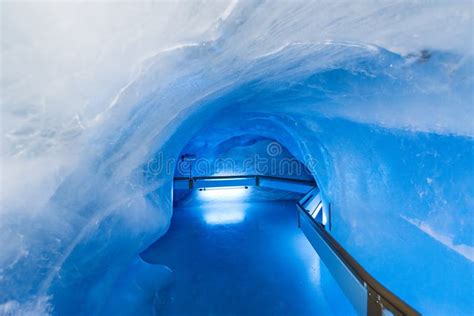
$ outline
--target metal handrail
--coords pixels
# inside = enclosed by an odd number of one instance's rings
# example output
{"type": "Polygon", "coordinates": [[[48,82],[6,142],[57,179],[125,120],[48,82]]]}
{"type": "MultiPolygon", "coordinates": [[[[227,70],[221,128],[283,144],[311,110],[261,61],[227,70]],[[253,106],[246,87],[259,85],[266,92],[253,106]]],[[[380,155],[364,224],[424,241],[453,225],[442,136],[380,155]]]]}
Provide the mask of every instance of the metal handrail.
{"type": "Polygon", "coordinates": [[[231,175],[229,176],[204,176],[182,177],[174,177],[174,180],[194,180],[194,181],[198,180],[231,179],[241,179],[239,178],[246,179],[254,178],[258,179],[259,178],[275,180],[288,181],[304,184],[313,185],[315,184],[315,182],[310,180],[304,180],[292,178],[278,177],[274,176],[260,175],[231,175]]]}
{"type": "Polygon", "coordinates": [[[406,303],[393,293],[386,288],[367,272],[341,245],[325,230],[324,226],[316,221],[309,215],[301,204],[297,202],[298,211],[300,217],[302,212],[311,222],[315,232],[319,235],[332,250],[337,257],[342,261],[347,268],[367,290],[367,314],[371,316],[374,315],[382,315],[384,308],[388,310],[395,315],[422,315],[412,307],[406,303]]]}
{"type": "Polygon", "coordinates": [[[212,183],[212,187],[216,187],[219,180],[223,180],[222,187],[232,186],[235,181],[251,181],[242,185],[249,186],[262,186],[266,187],[270,184],[277,185],[272,187],[284,190],[302,193],[316,184],[314,181],[280,177],[261,175],[232,175],[230,176],[205,176],[183,177],[175,177],[174,179],[175,183],[180,182],[186,187],[181,187],[182,189],[186,188],[191,190],[197,188],[205,182],[212,183]],[[224,180],[232,184],[224,185],[224,180]],[[294,189],[290,189],[291,186],[294,189]]]}

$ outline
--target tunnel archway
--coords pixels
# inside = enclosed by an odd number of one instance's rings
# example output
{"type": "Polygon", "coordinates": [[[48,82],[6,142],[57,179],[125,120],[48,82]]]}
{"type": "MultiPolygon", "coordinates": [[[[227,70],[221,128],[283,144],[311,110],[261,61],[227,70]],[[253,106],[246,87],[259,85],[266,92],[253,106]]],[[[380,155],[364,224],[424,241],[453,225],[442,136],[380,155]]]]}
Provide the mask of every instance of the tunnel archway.
{"type": "MultiPolygon", "coordinates": [[[[141,242],[130,247],[130,256],[136,256],[167,230],[172,213],[172,176],[148,171],[159,153],[163,153],[164,161],[179,159],[183,144],[190,140],[191,136],[205,126],[214,114],[231,113],[236,121],[244,122],[245,130],[253,130],[254,134],[276,139],[301,161],[308,155],[317,161],[315,177],[322,190],[333,205],[334,236],[358,258],[377,278],[405,299],[424,309],[430,310],[431,302],[410,285],[410,280],[422,278],[439,300],[445,302],[459,299],[458,305],[469,306],[471,300],[458,292],[447,292],[428,282],[431,274],[445,269],[442,262],[430,263],[431,273],[420,274],[427,262],[412,260],[420,255],[418,247],[410,246],[404,256],[396,258],[398,269],[387,269],[381,258],[392,257],[400,241],[395,226],[417,237],[413,245],[424,243],[426,231],[431,232],[418,218],[427,218],[430,211],[440,200],[440,195],[434,196],[435,189],[426,193],[406,188],[419,187],[423,192],[427,180],[439,188],[448,185],[455,174],[442,173],[454,162],[445,153],[455,151],[462,153],[455,158],[456,164],[465,165],[470,158],[469,140],[453,136],[439,135],[428,132],[391,128],[392,120],[385,124],[375,123],[371,110],[377,110],[379,95],[372,93],[389,82],[401,82],[404,91],[411,91],[413,85],[399,67],[406,67],[399,57],[382,50],[357,46],[350,60],[340,64],[334,63],[323,69],[285,63],[286,52],[270,58],[276,68],[273,76],[254,79],[254,72],[258,67],[240,77],[240,81],[211,91],[203,90],[198,98],[193,94],[202,86],[191,86],[182,99],[184,106],[168,111],[173,119],[163,121],[161,107],[154,104],[156,96],[151,92],[147,97],[136,93],[144,87],[155,84],[153,76],[128,89],[123,99],[140,97],[136,102],[144,107],[128,112],[117,106],[118,119],[106,127],[103,138],[115,140],[104,148],[105,161],[94,162],[100,172],[117,177],[124,195],[129,196],[131,191],[145,196],[144,200],[136,199],[140,212],[131,218],[129,223],[144,217],[147,222],[142,231],[136,233],[141,242]],[[396,62],[393,72],[380,76],[375,82],[368,69],[377,75],[392,62],[396,62]],[[365,103],[357,102],[342,103],[349,100],[362,91],[365,103]],[[289,66],[289,76],[282,76],[276,71],[289,66]],[[420,194],[434,197],[427,203],[420,199],[420,194]],[[362,110],[368,117],[353,117],[354,113],[362,110]],[[123,123],[125,127],[137,126],[137,130],[114,126],[123,123]],[[435,182],[432,176],[432,171],[441,172],[435,182]],[[346,96],[341,100],[334,100],[332,94],[346,96]],[[399,148],[405,148],[404,156],[399,157],[399,148]],[[400,170],[410,170],[408,178],[400,170]],[[110,136],[117,129],[124,132],[110,136]],[[127,144],[140,143],[139,148],[127,144]],[[308,99],[315,99],[315,103],[308,103],[308,99]],[[451,148],[444,152],[445,144],[451,148]],[[319,88],[310,89],[314,85],[319,88]]],[[[444,252],[463,271],[470,268],[463,249],[439,241],[435,238],[425,250],[426,258],[432,258],[434,253],[444,252]]],[[[455,222],[443,220],[466,212],[465,207],[457,208],[454,204],[441,210],[431,224],[451,232],[455,222]]],[[[439,67],[435,60],[434,64],[411,64],[418,79],[416,83],[418,88],[426,67],[439,67]]],[[[463,197],[456,196],[457,188],[448,188],[441,199],[451,199],[463,205],[463,197]]],[[[441,275],[436,279],[447,287],[453,287],[453,275],[441,275]]],[[[335,45],[341,56],[352,51],[344,45],[335,45]]],[[[460,240],[466,240],[466,229],[458,232],[460,240]]],[[[457,169],[461,179],[469,180],[461,169],[457,169]]],[[[129,218],[125,206],[119,217],[129,218]]],[[[76,177],[79,182],[85,177],[80,171],[76,177]]],[[[402,96],[409,99],[412,91],[402,96]]],[[[395,92],[383,90],[387,96],[395,92]]],[[[216,121],[225,117],[215,116],[216,121]]],[[[109,218],[106,212],[101,218],[109,218]]],[[[306,54],[301,58],[312,58],[306,54]]],[[[264,58],[261,63],[270,62],[264,58]]]]}
{"type": "MultiPolygon", "coordinates": [[[[364,263],[371,263],[376,275],[403,297],[412,302],[420,302],[425,308],[429,305],[410,284],[409,280],[421,277],[412,273],[410,257],[415,257],[418,251],[410,247],[410,255],[400,260],[405,269],[388,271],[377,268],[384,266],[376,263],[379,258],[370,253],[374,248],[372,240],[378,240],[375,246],[381,257],[389,255],[399,241],[395,237],[394,227],[401,227],[417,236],[417,243],[426,238],[416,232],[423,224],[413,219],[436,205],[427,206],[424,202],[405,204],[405,195],[409,193],[411,201],[415,201],[427,192],[414,192],[410,187],[423,187],[423,181],[432,181],[429,169],[419,167],[427,164],[439,171],[441,166],[432,164],[438,161],[443,147],[439,141],[459,149],[463,153],[459,158],[459,164],[464,164],[469,158],[465,140],[458,138],[456,142],[452,136],[441,136],[434,133],[393,128],[389,124],[370,124],[371,118],[358,118],[328,114],[327,104],[315,111],[310,107],[299,108],[295,111],[291,108],[290,103],[303,104],[309,96],[305,84],[281,95],[277,92],[288,82],[251,82],[228,89],[201,102],[196,110],[197,116],[205,117],[209,113],[230,113],[236,121],[249,122],[247,127],[256,134],[267,136],[273,131],[273,135],[283,135],[279,140],[297,156],[301,157],[308,153],[317,158],[320,170],[314,173],[322,189],[334,204],[334,221],[339,223],[333,234],[361,257],[364,263]],[[400,148],[413,150],[410,154],[402,157],[398,156],[400,148]],[[412,177],[404,177],[403,169],[410,170],[412,177]],[[425,152],[429,148],[437,154],[431,156],[425,152]],[[421,139],[426,147],[416,147],[421,139]],[[309,114],[313,115],[310,122],[304,118],[309,114]],[[389,248],[381,246],[390,244],[389,248]],[[258,111],[254,110],[258,103],[258,111]],[[400,278],[400,272],[405,276],[400,278]],[[391,203],[394,199],[399,202],[391,203]]],[[[370,76],[366,76],[365,65],[361,69],[361,78],[357,72],[337,69],[319,73],[304,83],[341,81],[344,92],[363,91],[369,95],[372,89],[392,80],[384,77],[373,82],[370,76]],[[346,83],[362,80],[363,84],[350,85],[346,83]]],[[[432,288],[431,292],[436,294],[441,300],[458,299],[432,288]]],[[[345,107],[359,109],[369,106],[357,102],[345,107]]],[[[384,62],[399,61],[397,57],[388,53],[384,62]]],[[[186,132],[200,124],[192,121],[185,128],[186,132]]],[[[439,246],[431,243],[432,249],[427,251],[427,257],[439,246]]],[[[311,97],[318,99],[319,90],[309,93],[311,97]]],[[[332,102],[335,112],[339,111],[340,104],[332,102]]],[[[466,263],[458,258],[457,262],[466,269],[466,263]]],[[[443,267],[439,265],[431,271],[442,271],[443,267]]],[[[450,277],[440,281],[448,286],[450,277]]],[[[411,85],[404,80],[403,90],[411,85]]],[[[374,102],[373,95],[364,101],[374,102]]],[[[465,304],[469,304],[467,298],[460,298],[465,304]]],[[[216,116],[218,121],[226,116],[216,116]]],[[[442,158],[448,165],[449,158],[442,158]]],[[[179,149],[173,154],[179,157],[179,149]]],[[[422,264],[414,270],[422,270],[422,264]]],[[[445,174],[441,178],[454,176],[445,174]]],[[[420,276],[427,280],[429,275],[420,276]]],[[[358,67],[351,63],[349,67],[358,67]]],[[[428,203],[438,203],[433,200],[428,203]]]]}
{"type": "Polygon", "coordinates": [[[241,129],[229,128],[226,133],[207,122],[205,130],[206,136],[199,131],[181,151],[180,158],[192,158],[180,167],[181,159],[177,163],[173,196],[173,214],[169,231],[140,255],[148,263],[167,265],[175,272],[174,283],[162,295],[161,312],[172,314],[185,314],[197,311],[201,313],[249,313],[257,308],[263,313],[274,314],[303,314],[321,312],[350,314],[354,312],[328,272],[321,265],[315,253],[298,228],[295,204],[314,183],[311,172],[285,148],[273,139],[251,134],[242,134],[241,129]],[[284,185],[277,190],[251,184],[247,185],[235,181],[249,180],[255,175],[272,177],[288,177],[308,184],[298,193],[287,192],[284,185]],[[228,179],[233,182],[229,186],[221,184],[215,187],[203,182],[208,175],[211,181],[228,179]],[[221,165],[218,161],[230,161],[230,165],[221,165]],[[177,180],[185,183],[185,187],[177,186],[177,180]],[[193,183],[194,191],[187,187],[188,183],[193,183]],[[190,164],[194,165],[191,174],[190,164]],[[188,266],[192,260],[192,269],[188,266]]]}

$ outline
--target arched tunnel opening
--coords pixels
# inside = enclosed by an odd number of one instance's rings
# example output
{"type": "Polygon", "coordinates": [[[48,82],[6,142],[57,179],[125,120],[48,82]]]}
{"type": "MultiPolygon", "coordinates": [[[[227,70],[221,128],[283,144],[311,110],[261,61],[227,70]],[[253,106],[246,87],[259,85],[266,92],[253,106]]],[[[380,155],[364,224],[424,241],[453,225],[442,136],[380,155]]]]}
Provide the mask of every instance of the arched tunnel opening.
{"type": "Polygon", "coordinates": [[[162,291],[157,313],[165,315],[192,314],[248,314],[256,310],[264,314],[280,314],[345,313],[355,313],[328,273],[321,282],[319,258],[299,228],[295,204],[315,183],[310,171],[284,147],[273,139],[255,135],[243,134],[226,127],[229,132],[225,133],[213,124],[206,124],[206,129],[198,132],[180,153],[174,175],[173,204],[173,214],[168,232],[140,255],[147,263],[167,265],[173,272],[172,282],[162,291]],[[326,293],[322,291],[323,282],[326,293]],[[327,297],[333,304],[327,303],[327,297]]]}
{"type": "Polygon", "coordinates": [[[181,1],[149,3],[1,3],[1,100],[0,315],[418,315],[472,315],[474,310],[474,244],[473,240],[474,176],[474,136],[473,5],[466,2],[363,2],[181,1]]]}
{"type": "MultiPolygon", "coordinates": [[[[160,298],[156,312],[167,314],[191,314],[195,312],[225,314],[239,313],[248,314],[257,309],[265,314],[310,314],[320,312],[327,314],[382,314],[387,311],[396,314],[417,314],[415,310],[378,283],[371,284],[372,279],[364,278],[359,274],[370,275],[364,270],[358,274],[351,271],[361,266],[351,256],[343,257],[335,247],[333,256],[325,256],[326,249],[317,245],[313,227],[307,232],[301,229],[301,216],[297,206],[324,230],[333,232],[332,209],[326,186],[330,179],[329,154],[320,140],[305,141],[304,145],[313,145],[312,155],[305,154],[297,135],[304,129],[297,121],[271,113],[258,113],[226,104],[229,97],[224,95],[210,102],[222,103],[222,109],[199,123],[190,118],[193,125],[203,126],[192,133],[187,123],[181,129],[190,141],[184,146],[178,146],[174,157],[165,162],[163,152],[157,152],[145,168],[145,178],[165,175],[173,178],[172,195],[172,214],[169,231],[139,255],[148,263],[164,265],[174,271],[160,298]],[[382,286],[383,290],[371,294],[379,297],[377,310],[369,311],[367,283],[374,287],[382,286]],[[251,301],[247,298],[249,288],[265,289],[254,294],[251,301]],[[334,261],[344,262],[343,273],[334,261]],[[360,278],[357,285],[350,284],[353,278],[360,278]],[[249,274],[249,279],[242,279],[242,273],[249,274]],[[317,183],[322,175],[327,182],[317,183]],[[380,299],[380,295],[388,293],[388,298],[380,299]],[[317,255],[322,253],[325,263],[317,255]],[[277,244],[272,240],[279,236],[277,244]],[[347,260],[355,261],[352,266],[347,260]]],[[[346,230],[345,223],[340,222],[333,233],[346,230]]],[[[183,139],[180,129],[171,138],[183,139]]]]}

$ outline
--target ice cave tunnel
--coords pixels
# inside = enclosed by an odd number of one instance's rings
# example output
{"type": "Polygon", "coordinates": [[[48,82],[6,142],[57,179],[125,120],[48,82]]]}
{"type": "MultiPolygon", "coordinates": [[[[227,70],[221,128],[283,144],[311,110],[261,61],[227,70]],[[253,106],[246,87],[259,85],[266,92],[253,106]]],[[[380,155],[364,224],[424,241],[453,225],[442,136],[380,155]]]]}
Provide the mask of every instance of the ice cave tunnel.
{"type": "Polygon", "coordinates": [[[474,139],[474,5],[471,1],[302,2],[280,1],[182,1],[174,2],[1,2],[1,120],[0,315],[472,315],[474,311],[474,139]]]}

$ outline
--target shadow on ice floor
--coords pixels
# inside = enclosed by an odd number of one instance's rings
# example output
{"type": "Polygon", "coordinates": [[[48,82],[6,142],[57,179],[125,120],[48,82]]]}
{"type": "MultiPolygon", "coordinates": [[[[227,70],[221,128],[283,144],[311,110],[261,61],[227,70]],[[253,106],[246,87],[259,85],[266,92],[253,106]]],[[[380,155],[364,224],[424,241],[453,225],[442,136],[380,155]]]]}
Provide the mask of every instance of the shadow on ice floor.
{"type": "Polygon", "coordinates": [[[176,205],[168,233],[152,245],[141,255],[146,261],[165,265],[173,270],[173,281],[170,286],[162,291],[155,307],[157,315],[352,315],[354,311],[317,255],[298,227],[294,200],[259,200],[250,202],[241,196],[251,190],[238,189],[236,190],[195,192],[183,202],[176,205]]]}

